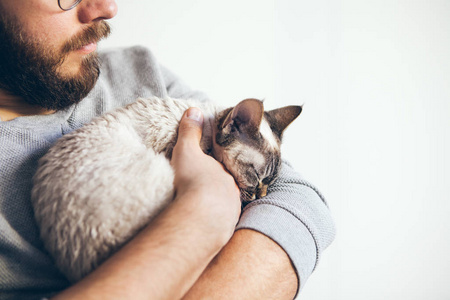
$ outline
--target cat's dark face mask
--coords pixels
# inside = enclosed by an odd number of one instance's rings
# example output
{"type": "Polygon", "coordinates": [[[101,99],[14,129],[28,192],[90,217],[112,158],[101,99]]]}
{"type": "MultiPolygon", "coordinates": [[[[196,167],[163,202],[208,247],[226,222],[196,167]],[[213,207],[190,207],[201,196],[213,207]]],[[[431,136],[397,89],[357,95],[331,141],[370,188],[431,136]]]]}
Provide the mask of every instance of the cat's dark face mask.
{"type": "Polygon", "coordinates": [[[102,21],[88,28],[84,31],[68,40],[61,49],[53,49],[50,45],[37,41],[24,30],[17,19],[4,13],[0,12],[0,88],[8,93],[17,97],[29,104],[50,110],[62,110],[82,100],[93,88],[99,75],[99,62],[96,52],[89,54],[84,57],[78,73],[71,76],[63,76],[60,68],[69,53],[87,41],[97,41],[108,36],[110,32],[110,27],[106,22],[102,21]]]}
{"type": "Polygon", "coordinates": [[[277,178],[281,165],[280,147],[283,131],[301,112],[301,106],[289,106],[266,112],[264,112],[263,102],[256,99],[247,99],[242,101],[236,106],[223,111],[216,121],[213,134],[213,156],[224,165],[227,170],[233,175],[241,191],[241,200],[248,201],[258,199],[265,196],[268,188],[277,178]]]}

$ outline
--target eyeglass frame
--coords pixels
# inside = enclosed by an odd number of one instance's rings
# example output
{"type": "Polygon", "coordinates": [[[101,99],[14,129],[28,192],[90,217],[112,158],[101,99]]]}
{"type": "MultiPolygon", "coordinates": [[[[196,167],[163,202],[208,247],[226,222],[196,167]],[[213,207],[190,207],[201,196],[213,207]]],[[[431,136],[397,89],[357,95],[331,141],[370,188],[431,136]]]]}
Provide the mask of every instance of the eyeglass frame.
{"type": "Polygon", "coordinates": [[[76,7],[82,0],[77,0],[68,8],[63,8],[61,5],[61,0],[58,0],[58,6],[59,6],[61,10],[66,11],[68,11],[76,7]]]}

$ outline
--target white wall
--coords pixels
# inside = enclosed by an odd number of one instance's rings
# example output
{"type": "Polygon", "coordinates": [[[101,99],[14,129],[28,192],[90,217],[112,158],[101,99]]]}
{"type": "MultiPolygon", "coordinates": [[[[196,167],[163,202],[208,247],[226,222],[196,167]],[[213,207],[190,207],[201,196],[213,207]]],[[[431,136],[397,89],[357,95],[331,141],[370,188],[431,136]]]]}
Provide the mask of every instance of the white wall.
{"type": "Polygon", "coordinates": [[[319,0],[315,1],[289,0],[206,1],[160,0],[154,1],[118,0],[119,14],[113,22],[114,34],[103,46],[143,44],[151,48],[162,62],[184,78],[191,86],[206,91],[213,99],[231,105],[246,97],[265,97],[267,106],[272,108],[280,105],[305,103],[303,114],[288,130],[285,136],[284,153],[302,174],[318,186],[327,197],[338,227],[338,238],[325,252],[317,270],[306,285],[300,299],[370,300],[375,299],[441,300],[450,299],[450,155],[450,1],[424,0],[319,0]]]}

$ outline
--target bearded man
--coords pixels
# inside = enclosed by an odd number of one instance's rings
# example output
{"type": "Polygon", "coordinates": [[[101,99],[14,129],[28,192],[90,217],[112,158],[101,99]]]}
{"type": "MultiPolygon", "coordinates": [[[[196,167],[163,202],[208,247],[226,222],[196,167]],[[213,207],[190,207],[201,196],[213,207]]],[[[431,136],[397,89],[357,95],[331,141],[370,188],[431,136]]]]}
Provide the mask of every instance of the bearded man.
{"type": "Polygon", "coordinates": [[[30,202],[32,179],[38,161],[58,138],[111,109],[126,105],[138,97],[163,97],[207,99],[204,95],[188,88],[170,71],[159,65],[148,50],[140,47],[97,53],[97,43],[111,33],[106,20],[116,16],[117,6],[114,0],[0,0],[0,251],[0,299],[129,299],[293,299],[315,268],[319,255],[334,239],[334,226],[324,199],[314,187],[305,181],[284,161],[280,177],[263,201],[256,201],[241,211],[238,189],[233,179],[218,162],[203,153],[199,146],[202,124],[201,111],[189,109],[180,123],[178,140],[171,162],[176,172],[175,185],[177,197],[162,213],[125,246],[89,275],[77,283],[69,283],[56,268],[42,245],[30,202]],[[214,230],[205,231],[204,227],[214,223],[214,230]]]}

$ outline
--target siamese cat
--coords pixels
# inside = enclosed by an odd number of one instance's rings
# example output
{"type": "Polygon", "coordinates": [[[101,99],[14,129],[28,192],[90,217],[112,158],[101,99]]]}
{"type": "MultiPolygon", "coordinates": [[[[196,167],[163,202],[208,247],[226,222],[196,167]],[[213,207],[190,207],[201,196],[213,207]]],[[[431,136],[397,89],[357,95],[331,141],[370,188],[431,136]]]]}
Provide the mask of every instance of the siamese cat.
{"type": "Polygon", "coordinates": [[[276,179],[281,164],[280,147],[283,131],[301,112],[302,106],[289,106],[265,112],[261,101],[254,99],[243,100],[234,107],[223,109],[210,102],[153,97],[148,99],[142,99],[97,118],[77,130],[65,135],[40,159],[38,169],[33,179],[32,202],[41,237],[46,248],[53,257],[57,266],[70,281],[76,282],[88,274],[129,240],[165,207],[174,197],[173,179],[174,173],[170,163],[173,148],[177,140],[177,128],[183,114],[190,106],[200,107],[204,115],[203,135],[200,144],[203,151],[222,163],[235,179],[240,189],[242,201],[250,201],[265,196],[269,185],[276,179]]]}

